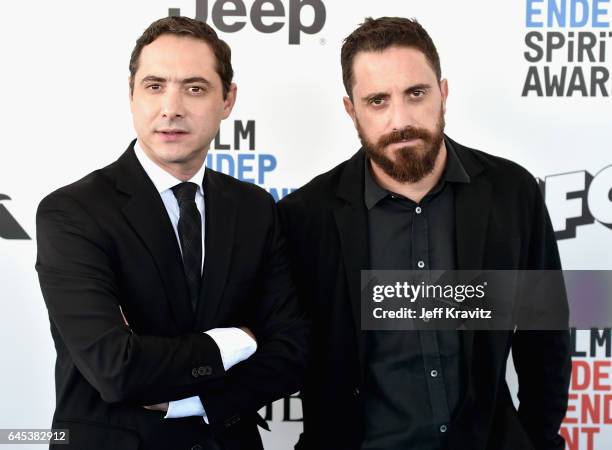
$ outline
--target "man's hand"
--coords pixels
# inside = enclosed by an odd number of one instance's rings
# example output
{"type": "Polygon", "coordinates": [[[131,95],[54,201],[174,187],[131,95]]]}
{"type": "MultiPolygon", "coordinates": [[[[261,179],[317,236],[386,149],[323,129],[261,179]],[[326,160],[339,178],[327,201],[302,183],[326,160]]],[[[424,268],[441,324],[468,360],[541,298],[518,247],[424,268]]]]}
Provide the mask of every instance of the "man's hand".
{"type": "Polygon", "coordinates": [[[243,326],[238,328],[240,329],[246,333],[256,342],[257,342],[257,340],[255,336],[252,332],[248,327],[243,326]]]}
{"type": "Polygon", "coordinates": [[[162,403],[148,406],[143,406],[144,408],[149,410],[156,411],[167,412],[168,410],[169,404],[168,402],[164,402],[166,403],[162,403]]]}

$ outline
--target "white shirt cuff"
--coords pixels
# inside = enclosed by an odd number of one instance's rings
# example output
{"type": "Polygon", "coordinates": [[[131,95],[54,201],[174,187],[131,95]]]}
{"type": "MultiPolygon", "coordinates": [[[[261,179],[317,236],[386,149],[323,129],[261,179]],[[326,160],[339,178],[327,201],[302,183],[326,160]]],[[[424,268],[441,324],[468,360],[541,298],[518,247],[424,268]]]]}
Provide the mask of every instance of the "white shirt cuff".
{"type": "MultiPolygon", "coordinates": [[[[205,332],[214,340],[220,351],[223,364],[225,370],[229,370],[234,365],[249,358],[257,350],[257,342],[242,330],[234,327],[228,328],[217,328],[209,330],[205,332]]],[[[192,416],[202,416],[204,421],[208,424],[208,419],[200,398],[197,396],[169,402],[168,411],[164,418],[168,419],[192,416]]]]}
{"type": "Polygon", "coordinates": [[[209,330],[205,332],[213,339],[219,348],[224,368],[226,371],[238,363],[247,359],[254,354],[257,348],[257,342],[242,330],[233,326],[228,328],[217,328],[209,330]]]}
{"type": "Polygon", "coordinates": [[[169,402],[168,411],[164,418],[168,419],[175,418],[179,418],[191,416],[203,416],[205,421],[207,422],[207,417],[200,399],[198,396],[188,398],[169,402]]]}

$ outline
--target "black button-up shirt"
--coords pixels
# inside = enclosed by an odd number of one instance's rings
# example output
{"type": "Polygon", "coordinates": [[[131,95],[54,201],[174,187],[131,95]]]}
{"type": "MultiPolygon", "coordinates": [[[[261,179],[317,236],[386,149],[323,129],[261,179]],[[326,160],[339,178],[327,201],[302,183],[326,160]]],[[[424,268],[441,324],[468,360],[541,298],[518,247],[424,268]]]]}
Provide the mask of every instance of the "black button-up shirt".
{"type": "MultiPolygon", "coordinates": [[[[460,341],[456,331],[368,331],[366,342],[366,378],[363,391],[364,440],[361,449],[439,449],[443,447],[448,425],[458,404],[461,393],[461,380],[460,341]]],[[[447,164],[439,182],[418,204],[396,193],[387,191],[376,183],[370,171],[370,164],[366,161],[364,201],[368,211],[370,260],[372,270],[423,270],[455,269],[455,220],[453,183],[470,183],[469,177],[448,140],[445,140],[447,151],[447,164]]]]}

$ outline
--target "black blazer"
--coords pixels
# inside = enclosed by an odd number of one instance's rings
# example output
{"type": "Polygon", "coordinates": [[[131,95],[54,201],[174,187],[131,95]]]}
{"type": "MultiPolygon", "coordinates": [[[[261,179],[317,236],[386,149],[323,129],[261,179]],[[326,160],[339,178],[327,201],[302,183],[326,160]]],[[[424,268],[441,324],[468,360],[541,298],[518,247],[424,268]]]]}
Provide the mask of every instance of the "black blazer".
{"type": "Polygon", "coordinates": [[[267,403],[299,390],[304,371],[308,325],[297,304],[274,201],[264,190],[208,169],[204,175],[206,243],[201,297],[195,315],[191,308],[179,245],[160,196],[136,158],[132,144],[116,162],[48,195],[40,204],[37,214],[38,257],[36,266],[56,348],[56,407],[52,427],[69,429],[71,445],[56,448],[95,449],[188,449],[193,448],[262,449],[256,423],[267,425],[255,412],[267,403]],[[258,350],[252,357],[225,372],[218,347],[204,331],[212,328],[247,325],[257,337],[258,350]],[[142,406],[189,397],[200,395],[211,425],[207,426],[201,417],[163,419],[164,413],[146,410],[142,406]]]}
{"type": "MultiPolygon", "coordinates": [[[[360,269],[369,269],[367,212],[364,202],[364,153],[360,150],[350,159],[312,181],[280,202],[279,209],[287,236],[298,293],[313,319],[313,344],[303,395],[304,431],[296,449],[359,449],[361,436],[360,423],[359,391],[364,369],[364,333],[360,331],[360,269]]],[[[465,395],[454,419],[448,428],[448,448],[466,450],[493,450],[564,449],[563,439],[557,434],[566,410],[571,364],[568,332],[558,331],[465,331],[461,333],[461,358],[465,367],[465,395]],[[521,406],[516,412],[505,379],[506,361],[511,347],[519,379],[521,406]]],[[[541,194],[533,177],[524,169],[509,161],[453,143],[472,182],[458,184],[455,191],[456,269],[556,269],[561,267],[554,235],[541,194]]]]}

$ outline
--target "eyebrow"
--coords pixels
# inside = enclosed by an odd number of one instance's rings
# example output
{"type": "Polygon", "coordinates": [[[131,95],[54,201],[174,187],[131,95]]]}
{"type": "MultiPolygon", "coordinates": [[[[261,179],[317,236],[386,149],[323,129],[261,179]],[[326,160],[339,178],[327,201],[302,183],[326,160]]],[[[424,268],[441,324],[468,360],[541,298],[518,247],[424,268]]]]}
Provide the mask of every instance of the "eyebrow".
{"type": "Polygon", "coordinates": [[[411,93],[417,90],[427,90],[431,89],[431,85],[426,83],[421,83],[416,85],[415,85],[408,88],[403,92],[406,93],[411,93]]]}
{"type": "Polygon", "coordinates": [[[202,77],[198,76],[194,77],[190,77],[182,80],[183,85],[184,84],[201,83],[206,85],[210,85],[211,83],[206,79],[202,77]]]}
{"type": "MultiPolygon", "coordinates": [[[[207,85],[211,85],[210,81],[202,77],[198,76],[190,77],[180,80],[181,84],[188,84],[199,83],[207,85]]],[[[152,82],[164,83],[169,81],[165,78],[153,75],[146,75],[141,81],[141,83],[152,82]]]]}

